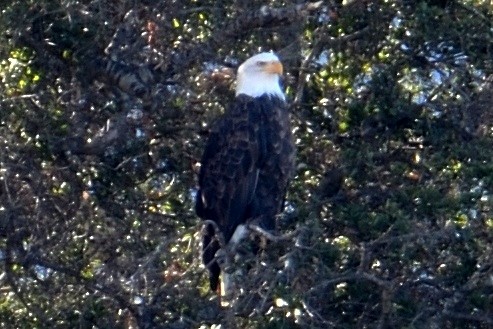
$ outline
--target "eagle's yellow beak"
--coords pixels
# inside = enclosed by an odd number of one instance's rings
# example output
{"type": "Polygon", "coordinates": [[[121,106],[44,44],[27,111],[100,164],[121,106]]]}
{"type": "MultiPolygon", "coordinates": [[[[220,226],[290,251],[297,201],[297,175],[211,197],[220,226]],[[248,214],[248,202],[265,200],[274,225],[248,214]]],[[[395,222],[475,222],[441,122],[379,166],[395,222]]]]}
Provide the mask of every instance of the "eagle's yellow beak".
{"type": "Polygon", "coordinates": [[[280,61],[273,61],[267,63],[264,68],[264,71],[271,74],[275,74],[282,75],[283,73],[283,67],[280,61]]]}

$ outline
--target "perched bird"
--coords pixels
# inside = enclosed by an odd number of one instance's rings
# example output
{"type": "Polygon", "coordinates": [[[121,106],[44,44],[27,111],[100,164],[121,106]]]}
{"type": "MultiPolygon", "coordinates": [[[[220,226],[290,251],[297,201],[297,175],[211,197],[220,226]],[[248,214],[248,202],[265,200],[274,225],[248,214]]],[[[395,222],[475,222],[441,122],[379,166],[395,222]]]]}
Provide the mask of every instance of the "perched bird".
{"type": "MultiPolygon", "coordinates": [[[[227,246],[235,245],[248,233],[245,225],[252,221],[266,231],[274,232],[276,225],[276,216],[282,211],[288,183],[294,171],[295,149],[291,131],[289,113],[279,79],[283,72],[283,67],[276,54],[264,52],[256,55],[246,60],[238,69],[235,100],[213,126],[201,162],[199,177],[199,188],[196,199],[196,212],[198,216],[207,221],[203,232],[203,261],[209,271],[210,287],[213,291],[217,291],[221,269],[217,261],[217,253],[221,246],[217,236],[221,233],[227,246]]],[[[223,284],[227,285],[227,277],[223,273],[223,284]]]]}

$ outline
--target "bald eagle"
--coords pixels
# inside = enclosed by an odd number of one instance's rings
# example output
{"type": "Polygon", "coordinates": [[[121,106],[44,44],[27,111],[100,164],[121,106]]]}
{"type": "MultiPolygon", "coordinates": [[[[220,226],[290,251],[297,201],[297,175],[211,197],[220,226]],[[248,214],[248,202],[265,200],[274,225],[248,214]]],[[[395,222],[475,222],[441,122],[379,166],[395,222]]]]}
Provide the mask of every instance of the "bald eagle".
{"type": "MultiPolygon", "coordinates": [[[[284,68],[277,56],[272,53],[260,53],[246,60],[238,69],[235,100],[212,128],[201,162],[199,177],[199,188],[196,199],[196,212],[198,216],[207,221],[203,233],[203,262],[209,271],[210,290],[217,291],[221,269],[217,261],[217,253],[221,246],[218,240],[216,229],[220,230],[226,244],[236,244],[246,233],[245,225],[253,221],[263,229],[272,232],[276,226],[276,216],[282,211],[288,182],[294,170],[295,149],[290,126],[289,114],[279,80],[284,68]],[[210,221],[217,223],[212,225],[210,221]]],[[[225,274],[222,281],[226,281],[225,274]]]]}

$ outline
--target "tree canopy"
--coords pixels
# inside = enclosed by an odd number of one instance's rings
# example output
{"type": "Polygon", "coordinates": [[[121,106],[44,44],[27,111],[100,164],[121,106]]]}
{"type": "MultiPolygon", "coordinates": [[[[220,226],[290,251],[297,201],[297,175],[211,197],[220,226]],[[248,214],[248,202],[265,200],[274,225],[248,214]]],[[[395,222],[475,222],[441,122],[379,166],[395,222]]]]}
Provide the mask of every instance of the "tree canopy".
{"type": "Polygon", "coordinates": [[[399,328],[492,328],[493,316],[493,4],[486,0],[336,1],[209,1],[13,0],[4,4],[0,16],[0,291],[0,325],[4,328],[399,328]],[[220,307],[216,295],[208,290],[207,273],[200,260],[200,221],[194,213],[197,167],[212,123],[232,101],[235,70],[242,61],[257,52],[275,50],[284,64],[285,74],[283,82],[290,105],[297,148],[297,170],[288,192],[285,212],[279,218],[279,231],[262,254],[240,256],[241,286],[229,307],[220,307]]]}

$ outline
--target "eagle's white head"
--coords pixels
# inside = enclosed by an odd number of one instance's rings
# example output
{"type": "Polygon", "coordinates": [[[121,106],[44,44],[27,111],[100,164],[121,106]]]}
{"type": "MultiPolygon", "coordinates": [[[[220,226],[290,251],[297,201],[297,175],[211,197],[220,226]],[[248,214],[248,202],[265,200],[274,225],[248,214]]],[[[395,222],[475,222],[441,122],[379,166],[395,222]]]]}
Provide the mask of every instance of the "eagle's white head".
{"type": "Polygon", "coordinates": [[[283,72],[283,67],[278,57],[273,53],[267,52],[263,52],[247,59],[244,63],[240,65],[237,76],[236,95],[243,94],[254,97],[258,97],[264,94],[276,96],[284,100],[285,98],[280,86],[279,79],[283,72]]]}

